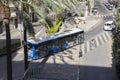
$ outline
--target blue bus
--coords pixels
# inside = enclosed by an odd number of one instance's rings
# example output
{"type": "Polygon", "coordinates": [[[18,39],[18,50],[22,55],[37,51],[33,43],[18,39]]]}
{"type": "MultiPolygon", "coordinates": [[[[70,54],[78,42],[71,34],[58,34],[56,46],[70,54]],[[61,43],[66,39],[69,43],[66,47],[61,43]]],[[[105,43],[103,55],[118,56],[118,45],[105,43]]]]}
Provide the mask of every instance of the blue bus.
{"type": "Polygon", "coordinates": [[[50,54],[57,53],[64,50],[74,46],[80,44],[84,42],[84,31],[80,28],[72,28],[72,29],[60,31],[60,32],[50,35],[46,37],[42,36],[44,37],[41,37],[31,38],[27,40],[27,44],[29,47],[31,51],[28,55],[29,57],[35,60],[36,59],[40,59],[38,58],[44,57],[50,54]]]}

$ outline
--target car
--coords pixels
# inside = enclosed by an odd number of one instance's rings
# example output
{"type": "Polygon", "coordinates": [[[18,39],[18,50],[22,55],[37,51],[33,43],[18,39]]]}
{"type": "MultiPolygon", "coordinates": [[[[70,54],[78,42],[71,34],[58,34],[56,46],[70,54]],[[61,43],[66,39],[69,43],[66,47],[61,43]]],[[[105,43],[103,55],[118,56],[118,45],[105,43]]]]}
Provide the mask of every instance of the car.
{"type": "Polygon", "coordinates": [[[109,10],[113,10],[113,8],[110,4],[105,7],[109,10]]]}
{"type": "Polygon", "coordinates": [[[108,3],[112,5],[115,5],[116,3],[116,1],[114,0],[108,0],[108,3]]]}
{"type": "Polygon", "coordinates": [[[112,31],[116,29],[115,21],[108,21],[106,22],[105,23],[103,29],[106,31],[112,31]]]}
{"type": "Polygon", "coordinates": [[[92,12],[97,11],[97,9],[99,8],[96,7],[92,8],[92,12]]]}
{"type": "Polygon", "coordinates": [[[97,14],[98,10],[97,6],[96,8],[95,6],[93,9],[92,7],[92,12],[94,15],[97,14]]]}
{"type": "Polygon", "coordinates": [[[113,5],[112,5],[107,2],[105,2],[103,3],[108,10],[113,10],[113,5]]]}
{"type": "Polygon", "coordinates": [[[106,6],[110,4],[107,2],[103,2],[104,6],[106,6]]]}

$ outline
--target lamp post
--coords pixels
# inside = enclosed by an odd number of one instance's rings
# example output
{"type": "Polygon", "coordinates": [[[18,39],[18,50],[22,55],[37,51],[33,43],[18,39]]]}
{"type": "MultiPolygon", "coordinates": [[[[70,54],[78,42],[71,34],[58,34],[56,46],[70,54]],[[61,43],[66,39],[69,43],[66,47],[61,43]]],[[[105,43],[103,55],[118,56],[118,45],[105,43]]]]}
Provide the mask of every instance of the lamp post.
{"type": "Polygon", "coordinates": [[[8,4],[8,0],[3,0],[3,4],[0,6],[2,10],[1,12],[3,19],[3,26],[5,27],[6,31],[6,46],[7,60],[7,80],[12,80],[12,63],[11,50],[11,42],[10,29],[9,25],[10,21],[10,9],[8,4]]]}

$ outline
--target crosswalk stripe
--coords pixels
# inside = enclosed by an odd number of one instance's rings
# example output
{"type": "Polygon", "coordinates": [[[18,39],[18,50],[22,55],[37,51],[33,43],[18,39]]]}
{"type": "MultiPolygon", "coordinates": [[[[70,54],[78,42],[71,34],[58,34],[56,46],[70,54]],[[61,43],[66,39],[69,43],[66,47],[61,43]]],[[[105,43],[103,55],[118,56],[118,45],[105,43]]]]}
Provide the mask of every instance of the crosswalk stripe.
{"type": "Polygon", "coordinates": [[[91,41],[89,41],[89,49],[92,50],[91,41]]]}
{"type": "Polygon", "coordinates": [[[104,34],[107,39],[108,41],[109,39],[109,38],[106,32],[104,32],[104,34]]]}
{"type": "Polygon", "coordinates": [[[81,48],[83,55],[88,52],[94,49],[103,44],[109,40],[111,39],[110,33],[106,31],[103,32],[99,35],[94,38],[94,45],[90,42],[93,40],[90,40],[86,42],[83,44],[81,44],[81,48]]]}
{"type": "Polygon", "coordinates": [[[110,38],[111,39],[110,33],[106,32],[105,33],[105,34],[109,41],[110,38]]]}
{"type": "Polygon", "coordinates": [[[102,37],[102,33],[99,37],[100,39],[102,45],[104,42],[104,38],[102,37]]]}
{"type": "Polygon", "coordinates": [[[98,15],[98,17],[101,17],[101,15],[98,15]]]}
{"type": "Polygon", "coordinates": [[[102,45],[102,43],[99,35],[98,37],[97,37],[100,45],[102,45]]]}
{"type": "Polygon", "coordinates": [[[101,17],[106,17],[106,15],[101,15],[101,17]]]}
{"type": "Polygon", "coordinates": [[[108,40],[105,34],[105,33],[104,31],[103,36],[105,40],[105,42],[108,40]]]}
{"type": "Polygon", "coordinates": [[[99,46],[98,37],[95,38],[96,42],[96,47],[99,46]]]}
{"type": "Polygon", "coordinates": [[[101,37],[104,43],[105,43],[105,39],[102,33],[101,36],[101,37]]]}
{"type": "Polygon", "coordinates": [[[96,15],[93,17],[97,17],[105,19],[109,19],[113,18],[113,15],[109,14],[105,15],[96,15]]]}

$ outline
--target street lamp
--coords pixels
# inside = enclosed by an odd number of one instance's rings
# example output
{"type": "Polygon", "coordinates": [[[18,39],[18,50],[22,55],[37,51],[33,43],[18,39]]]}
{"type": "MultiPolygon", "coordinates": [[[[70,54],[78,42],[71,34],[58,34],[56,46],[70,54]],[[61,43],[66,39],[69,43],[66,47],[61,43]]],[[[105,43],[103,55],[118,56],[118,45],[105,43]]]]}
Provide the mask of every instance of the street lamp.
{"type": "Polygon", "coordinates": [[[2,5],[0,6],[1,10],[0,15],[2,15],[3,21],[3,26],[5,27],[6,31],[6,46],[7,60],[7,80],[12,80],[12,65],[11,52],[11,42],[10,29],[9,25],[10,21],[10,9],[8,5],[8,0],[4,0],[2,5]]]}

